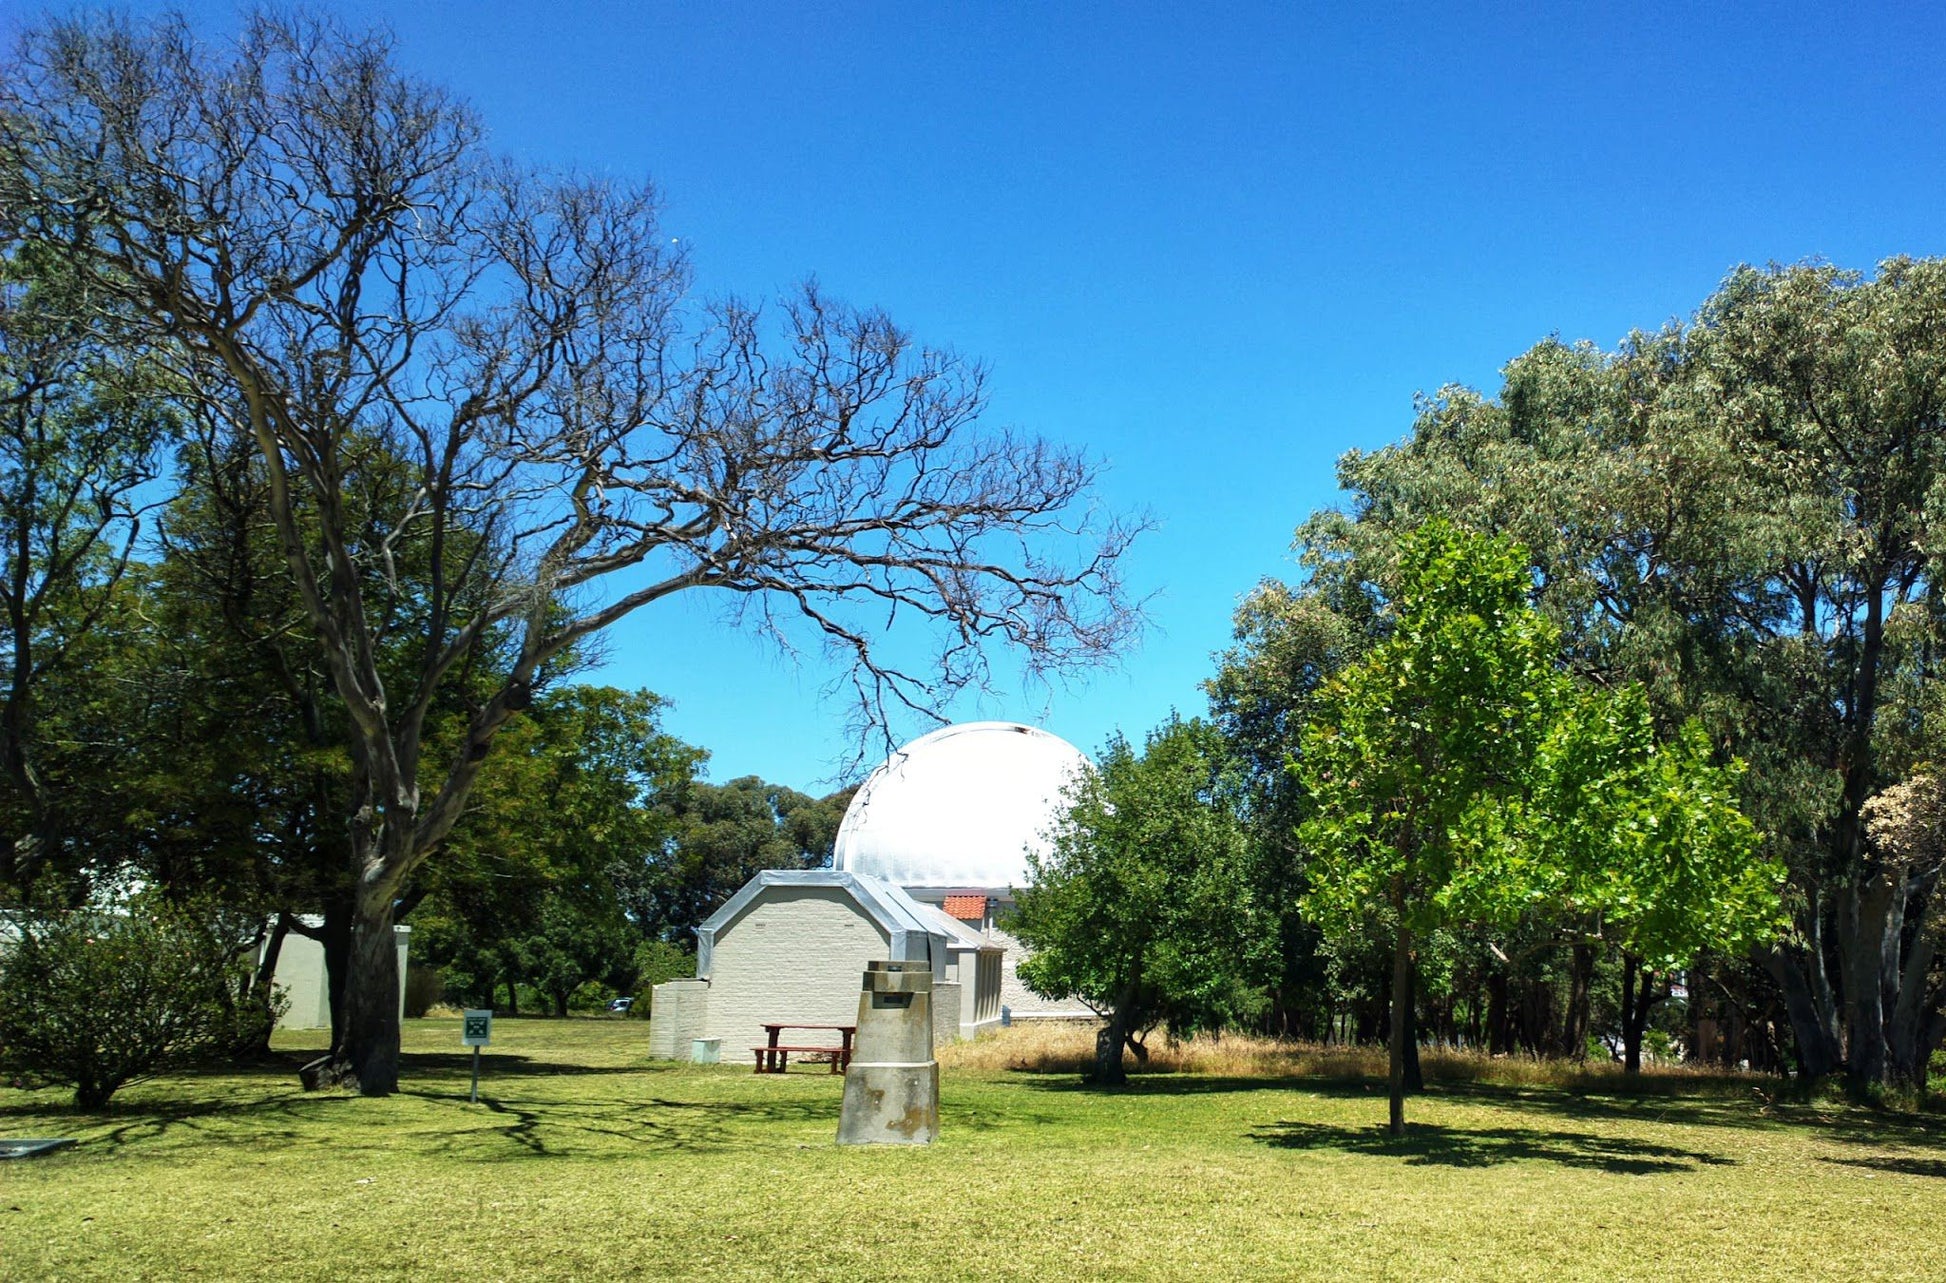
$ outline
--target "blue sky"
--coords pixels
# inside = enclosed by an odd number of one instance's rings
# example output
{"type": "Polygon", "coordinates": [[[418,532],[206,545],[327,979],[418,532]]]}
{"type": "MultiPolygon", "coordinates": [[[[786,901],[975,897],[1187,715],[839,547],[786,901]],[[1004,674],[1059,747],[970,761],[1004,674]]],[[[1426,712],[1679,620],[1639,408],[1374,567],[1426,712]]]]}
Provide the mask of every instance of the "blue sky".
{"type": "MultiPolygon", "coordinates": [[[[1155,594],[1151,635],[1122,665],[1073,690],[1011,691],[951,711],[1035,721],[1091,751],[1117,726],[1136,737],[1174,707],[1192,713],[1237,599],[1262,577],[1288,575],[1292,527],[1336,498],[1333,460],[1405,434],[1415,393],[1454,381],[1492,387],[1503,362],[1550,333],[1602,343],[1690,312],[1733,264],[1819,257],[1866,270],[1886,255],[1946,253],[1946,104],[1937,75],[1946,11],[1934,6],[1497,5],[1488,7],[1242,5],[353,3],[319,6],[396,31],[403,61],[473,100],[502,151],[659,183],[668,232],[691,245],[701,291],[762,296],[814,272],[833,295],[883,307],[920,338],[985,360],[992,369],[990,419],[1089,447],[1107,463],[1103,499],[1156,518],[1127,567],[1134,588],[1155,594]]],[[[654,689],[675,701],[669,727],[712,751],[714,779],[749,773],[820,791],[851,748],[818,669],[798,670],[722,626],[712,602],[668,602],[617,627],[599,680],[654,689]]],[[[231,22],[231,5],[185,5],[212,32],[231,22]]]]}

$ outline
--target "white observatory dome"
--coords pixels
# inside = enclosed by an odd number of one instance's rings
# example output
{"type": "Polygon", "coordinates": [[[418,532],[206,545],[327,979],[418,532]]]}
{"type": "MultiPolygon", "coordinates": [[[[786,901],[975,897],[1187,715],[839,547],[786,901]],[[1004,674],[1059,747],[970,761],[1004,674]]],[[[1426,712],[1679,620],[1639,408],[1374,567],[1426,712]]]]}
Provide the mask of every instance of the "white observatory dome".
{"type": "Polygon", "coordinates": [[[1077,770],[1093,768],[1084,754],[1058,736],[1026,725],[994,721],[945,726],[902,747],[875,770],[851,801],[835,840],[834,868],[877,877],[901,887],[999,888],[1024,885],[1028,879],[1026,850],[1046,854],[1045,832],[1062,804],[1062,791],[1077,770]]]}

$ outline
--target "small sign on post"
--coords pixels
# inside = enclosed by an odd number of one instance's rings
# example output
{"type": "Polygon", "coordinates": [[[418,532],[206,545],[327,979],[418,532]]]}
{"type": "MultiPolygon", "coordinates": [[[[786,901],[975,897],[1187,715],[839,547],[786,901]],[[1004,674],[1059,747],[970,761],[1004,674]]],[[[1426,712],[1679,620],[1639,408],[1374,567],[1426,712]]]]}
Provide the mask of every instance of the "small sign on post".
{"type": "Polygon", "coordinates": [[[463,1012],[462,1045],[473,1048],[470,1100],[477,1104],[481,1048],[490,1043],[492,1013],[490,1009],[468,1009],[463,1012]]]}

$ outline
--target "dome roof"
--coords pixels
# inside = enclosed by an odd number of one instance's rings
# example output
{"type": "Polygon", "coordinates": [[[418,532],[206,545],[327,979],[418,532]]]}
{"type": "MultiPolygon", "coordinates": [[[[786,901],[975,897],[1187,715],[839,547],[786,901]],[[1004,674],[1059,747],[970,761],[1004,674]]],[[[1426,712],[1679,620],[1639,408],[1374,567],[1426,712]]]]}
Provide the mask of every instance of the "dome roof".
{"type": "Polygon", "coordinates": [[[873,773],[854,797],[837,833],[833,867],[883,879],[897,886],[995,888],[1024,885],[1028,879],[1026,852],[1046,853],[1044,834],[1061,805],[1061,792],[1076,770],[1092,767],[1087,758],[1067,741],[1045,731],[1012,722],[975,722],[944,727],[903,746],[873,773]]]}

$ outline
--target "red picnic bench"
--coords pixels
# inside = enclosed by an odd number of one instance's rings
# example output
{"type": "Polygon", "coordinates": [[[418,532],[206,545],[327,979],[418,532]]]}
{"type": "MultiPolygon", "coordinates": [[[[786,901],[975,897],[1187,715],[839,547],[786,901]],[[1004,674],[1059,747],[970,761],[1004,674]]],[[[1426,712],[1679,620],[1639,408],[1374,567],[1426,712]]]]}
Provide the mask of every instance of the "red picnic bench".
{"type": "Polygon", "coordinates": [[[786,1071],[792,1053],[812,1059],[828,1060],[833,1074],[842,1074],[848,1068],[852,1053],[852,1043],[856,1030],[856,1025],[814,1024],[764,1023],[768,1038],[766,1045],[753,1047],[756,1073],[782,1073],[786,1071]],[[781,1033],[787,1029],[810,1031],[837,1031],[840,1039],[839,1046],[786,1044],[780,1041],[781,1033]]]}

